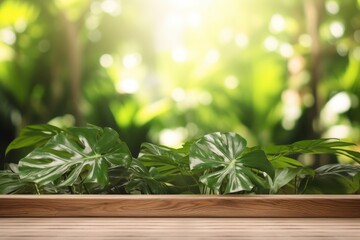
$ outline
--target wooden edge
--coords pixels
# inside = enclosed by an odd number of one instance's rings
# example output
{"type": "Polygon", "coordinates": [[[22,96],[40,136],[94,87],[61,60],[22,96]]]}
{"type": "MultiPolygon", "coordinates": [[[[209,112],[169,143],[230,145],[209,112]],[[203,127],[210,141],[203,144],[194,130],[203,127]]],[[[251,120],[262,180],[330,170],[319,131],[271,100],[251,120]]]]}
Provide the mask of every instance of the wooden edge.
{"type": "Polygon", "coordinates": [[[242,217],[301,218],[329,217],[340,218],[360,218],[360,195],[273,195],[229,195],[225,196],[205,195],[2,195],[0,198],[0,217],[242,217]]]}

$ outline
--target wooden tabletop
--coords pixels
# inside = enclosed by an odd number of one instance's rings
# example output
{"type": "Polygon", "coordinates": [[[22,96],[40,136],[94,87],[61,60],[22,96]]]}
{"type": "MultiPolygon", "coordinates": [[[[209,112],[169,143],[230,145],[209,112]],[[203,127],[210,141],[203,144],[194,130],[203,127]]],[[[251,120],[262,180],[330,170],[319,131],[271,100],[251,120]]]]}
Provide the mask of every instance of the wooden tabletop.
{"type": "Polygon", "coordinates": [[[234,196],[154,195],[150,196],[110,195],[47,195],[43,196],[23,195],[7,196],[0,196],[0,239],[21,239],[25,240],[69,239],[73,240],[82,239],[90,240],[101,239],[208,239],[263,239],[267,240],[276,239],[302,239],[310,240],[317,239],[360,240],[360,195],[333,196],[329,195],[315,196],[274,196],[264,195],[234,196]]]}
{"type": "Polygon", "coordinates": [[[335,239],[356,240],[360,239],[360,218],[284,218],[0,218],[0,239],[25,239],[29,240],[50,239],[69,239],[73,240],[84,239],[88,240],[125,239],[220,239],[249,239],[254,240],[289,239],[320,240],[335,239]]]}
{"type": "Polygon", "coordinates": [[[204,195],[4,195],[0,197],[0,217],[180,217],[203,217],[207,218],[212,217],[267,217],[271,218],[282,217],[294,218],[298,217],[303,218],[313,217],[328,218],[360,218],[360,195],[228,195],[224,196],[204,195]]]}

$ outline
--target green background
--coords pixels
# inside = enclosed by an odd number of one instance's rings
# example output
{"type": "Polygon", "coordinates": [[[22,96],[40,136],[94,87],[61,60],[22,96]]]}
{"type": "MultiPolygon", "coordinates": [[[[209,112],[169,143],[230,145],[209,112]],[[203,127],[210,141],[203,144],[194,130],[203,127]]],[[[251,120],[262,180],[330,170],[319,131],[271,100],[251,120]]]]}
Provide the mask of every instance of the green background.
{"type": "MultiPolygon", "coordinates": [[[[19,130],[26,125],[49,122],[59,126],[84,125],[88,123],[114,128],[128,144],[133,155],[137,155],[141,142],[148,141],[178,148],[186,140],[214,131],[237,132],[248,140],[249,146],[288,143],[298,140],[325,137],[335,137],[360,144],[360,1],[352,0],[331,1],[313,0],[280,0],[276,1],[260,0],[154,0],[1,0],[0,5],[0,154],[1,166],[6,161],[11,162],[12,156],[4,157],[5,148],[17,135],[19,130]]],[[[313,164],[312,159],[303,158],[304,163],[313,164]]]]}

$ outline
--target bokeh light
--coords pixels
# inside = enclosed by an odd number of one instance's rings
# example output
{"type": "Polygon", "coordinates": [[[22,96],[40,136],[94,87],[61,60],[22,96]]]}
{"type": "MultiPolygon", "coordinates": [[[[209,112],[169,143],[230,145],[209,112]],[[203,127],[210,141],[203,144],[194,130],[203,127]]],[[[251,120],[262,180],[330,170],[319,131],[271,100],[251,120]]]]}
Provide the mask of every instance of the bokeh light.
{"type": "Polygon", "coordinates": [[[0,2],[0,113],[2,130],[12,129],[2,146],[2,150],[23,125],[52,121],[60,126],[62,121],[66,125],[91,123],[115,128],[130,145],[133,152],[138,151],[140,142],[153,141],[169,146],[179,146],[185,141],[211,131],[236,131],[247,136],[250,145],[259,144],[284,143],[302,139],[325,136],[346,138],[360,144],[360,107],[358,103],[360,94],[360,4],[355,1],[328,0],[324,1],[305,1],[231,0],[139,0],[135,1],[117,0],[55,0],[43,1],[5,0],[0,2]]]}

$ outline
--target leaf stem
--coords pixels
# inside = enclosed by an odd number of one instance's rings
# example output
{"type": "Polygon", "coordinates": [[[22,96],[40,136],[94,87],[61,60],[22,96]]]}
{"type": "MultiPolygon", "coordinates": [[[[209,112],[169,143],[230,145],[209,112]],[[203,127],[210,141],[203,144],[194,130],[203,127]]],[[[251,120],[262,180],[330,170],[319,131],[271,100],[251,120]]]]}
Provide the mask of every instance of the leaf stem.
{"type": "Polygon", "coordinates": [[[304,187],[302,191],[302,194],[304,194],[308,185],[310,177],[307,177],[306,180],[304,187]]]}
{"type": "Polygon", "coordinates": [[[36,183],[34,183],[35,188],[36,192],[37,195],[41,195],[40,191],[36,183]]]}
{"type": "Polygon", "coordinates": [[[68,188],[71,194],[74,194],[74,191],[73,186],[68,186],[68,188]]]}
{"type": "Polygon", "coordinates": [[[90,193],[85,184],[84,185],[84,181],[81,175],[79,175],[81,182],[82,188],[85,189],[86,194],[90,194],[90,193]]]}

